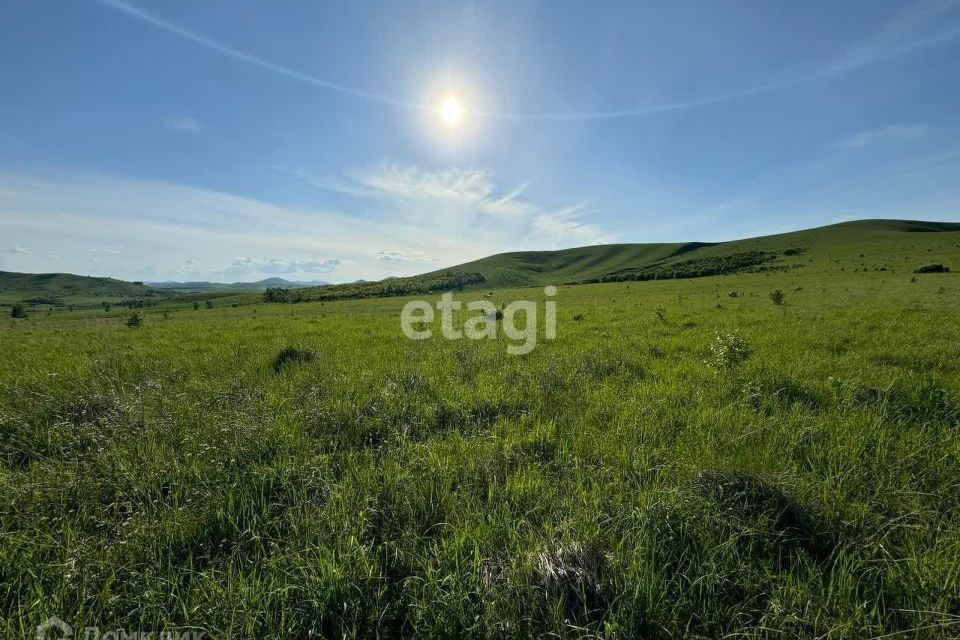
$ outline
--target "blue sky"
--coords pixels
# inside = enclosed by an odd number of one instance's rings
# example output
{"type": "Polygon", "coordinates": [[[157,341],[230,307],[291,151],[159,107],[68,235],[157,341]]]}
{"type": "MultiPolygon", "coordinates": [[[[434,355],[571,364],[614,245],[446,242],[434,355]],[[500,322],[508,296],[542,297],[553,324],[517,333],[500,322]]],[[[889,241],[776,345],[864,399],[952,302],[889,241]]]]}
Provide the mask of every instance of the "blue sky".
{"type": "Polygon", "coordinates": [[[146,280],[186,279],[253,280],[271,276],[339,281],[418,273],[506,250],[559,248],[606,242],[723,240],[872,217],[960,220],[960,2],[524,2],[221,2],[120,0],[11,0],[0,7],[0,269],[36,272],[60,271],[146,280]],[[443,122],[437,110],[450,97],[466,111],[456,127],[443,122]]]}

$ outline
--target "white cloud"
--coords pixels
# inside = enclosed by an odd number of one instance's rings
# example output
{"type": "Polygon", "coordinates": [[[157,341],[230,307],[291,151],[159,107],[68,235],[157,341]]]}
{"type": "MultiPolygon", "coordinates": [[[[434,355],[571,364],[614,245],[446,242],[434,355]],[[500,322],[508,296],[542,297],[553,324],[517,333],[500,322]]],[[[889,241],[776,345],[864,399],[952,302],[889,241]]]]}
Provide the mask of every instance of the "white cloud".
{"type": "Polygon", "coordinates": [[[563,248],[571,243],[594,244],[612,241],[613,236],[599,227],[579,220],[587,213],[587,204],[569,206],[553,211],[523,198],[526,183],[506,193],[498,192],[491,172],[477,169],[453,169],[431,172],[412,166],[384,164],[354,180],[369,190],[371,195],[392,201],[400,217],[411,219],[437,229],[448,229],[454,233],[475,234],[481,238],[495,235],[500,244],[514,242],[516,248],[563,248]]]}
{"type": "Polygon", "coordinates": [[[365,174],[341,179],[353,192],[360,215],[309,207],[281,206],[242,196],[158,181],[73,173],[0,174],[0,214],[5,232],[33,251],[18,257],[18,269],[36,272],[61,271],[141,280],[216,279],[229,275],[279,273],[303,276],[332,273],[334,282],[411,275],[442,266],[451,266],[500,252],[528,249],[550,249],[601,242],[611,237],[600,228],[583,222],[584,205],[553,209],[533,203],[522,187],[499,192],[490,173],[479,170],[432,171],[383,165],[365,174]],[[239,263],[235,256],[251,256],[239,263]]]}
{"type": "Polygon", "coordinates": [[[862,147],[873,144],[882,143],[888,143],[907,142],[919,139],[927,135],[929,130],[928,126],[924,124],[898,124],[878,129],[859,132],[843,138],[836,142],[836,146],[843,147],[862,147]]]}
{"type": "Polygon", "coordinates": [[[9,253],[14,254],[29,254],[30,252],[29,250],[19,245],[16,245],[9,249],[9,253]]]}
{"type": "Polygon", "coordinates": [[[376,252],[376,256],[378,260],[398,262],[423,262],[430,260],[423,252],[418,251],[385,250],[376,252]]]}
{"type": "Polygon", "coordinates": [[[176,116],[167,118],[164,122],[164,127],[169,131],[180,133],[197,134],[201,133],[202,129],[202,124],[195,118],[188,116],[176,116]]]}
{"type": "Polygon", "coordinates": [[[288,260],[276,258],[263,259],[246,257],[237,257],[229,267],[227,272],[238,273],[292,274],[326,274],[335,271],[342,265],[342,261],[338,259],[312,260],[288,260]]]}
{"type": "Polygon", "coordinates": [[[401,166],[393,164],[384,164],[360,178],[360,182],[372,189],[395,197],[410,198],[442,199],[471,204],[480,204],[488,200],[493,194],[494,189],[488,172],[471,169],[453,169],[430,173],[413,166],[401,166]]]}
{"type": "Polygon", "coordinates": [[[122,253],[121,251],[116,249],[102,248],[92,248],[88,250],[90,253],[97,254],[114,255],[118,255],[122,253]]]}

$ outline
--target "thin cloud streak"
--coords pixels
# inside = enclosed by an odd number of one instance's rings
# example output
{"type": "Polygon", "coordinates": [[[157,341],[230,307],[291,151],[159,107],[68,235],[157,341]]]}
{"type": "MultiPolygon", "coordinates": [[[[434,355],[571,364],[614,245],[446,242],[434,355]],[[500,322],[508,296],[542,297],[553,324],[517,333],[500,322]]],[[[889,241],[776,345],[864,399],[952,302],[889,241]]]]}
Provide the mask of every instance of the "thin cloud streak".
{"type": "Polygon", "coordinates": [[[890,142],[906,142],[920,139],[927,135],[930,127],[921,124],[917,125],[898,124],[870,131],[862,131],[846,137],[836,142],[834,146],[851,148],[862,147],[875,143],[890,142]]]}
{"type": "Polygon", "coordinates": [[[175,35],[222,54],[286,77],[339,93],[378,102],[415,109],[422,109],[426,107],[391,97],[361,90],[317,77],[267,60],[241,51],[184,28],[173,22],[119,0],[97,0],[101,3],[154,27],[175,35]]]}
{"type": "MultiPolygon", "coordinates": [[[[620,109],[585,112],[548,112],[466,111],[470,116],[500,120],[598,120],[650,116],[726,103],[795,86],[832,78],[850,73],[945,43],[960,37],[960,25],[900,44],[896,43],[901,24],[929,20],[958,6],[957,0],[949,0],[941,3],[927,4],[903,12],[888,24],[873,41],[869,40],[842,56],[817,69],[796,75],[708,97],[620,109]]],[[[216,41],[120,0],[96,0],[99,2],[153,27],[180,37],[211,50],[260,68],[313,86],[350,96],[418,111],[433,111],[434,106],[402,100],[392,96],[366,91],[317,77],[239,50],[216,41]]]]}

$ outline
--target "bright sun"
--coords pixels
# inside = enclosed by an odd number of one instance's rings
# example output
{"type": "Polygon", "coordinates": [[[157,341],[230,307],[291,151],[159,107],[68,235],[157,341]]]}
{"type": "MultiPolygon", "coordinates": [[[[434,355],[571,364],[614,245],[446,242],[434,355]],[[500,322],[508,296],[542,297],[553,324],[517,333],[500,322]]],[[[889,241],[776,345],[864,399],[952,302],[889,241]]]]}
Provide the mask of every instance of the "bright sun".
{"type": "Polygon", "coordinates": [[[464,116],[464,109],[458,100],[454,97],[447,97],[441,104],[439,110],[439,115],[447,126],[454,127],[458,125],[464,116]]]}

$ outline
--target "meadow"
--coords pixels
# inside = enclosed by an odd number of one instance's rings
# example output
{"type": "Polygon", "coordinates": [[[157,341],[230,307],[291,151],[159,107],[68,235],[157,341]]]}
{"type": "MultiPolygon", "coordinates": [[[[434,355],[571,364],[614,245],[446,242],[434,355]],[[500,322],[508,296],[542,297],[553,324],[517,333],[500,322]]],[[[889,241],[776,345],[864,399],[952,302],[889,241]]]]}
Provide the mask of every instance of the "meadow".
{"type": "MultiPolygon", "coordinates": [[[[507,340],[407,340],[398,329],[403,298],[146,310],[144,325],[129,329],[122,313],[53,313],[0,324],[0,636],[33,638],[37,624],[51,615],[102,629],[204,629],[210,638],[404,637],[803,638],[956,638],[960,621],[960,274],[912,274],[931,254],[861,255],[862,248],[805,253],[806,268],[680,280],[588,284],[559,287],[557,338],[520,357],[506,354],[507,340]]],[[[494,289],[492,300],[544,299],[538,288],[494,289]]],[[[960,265],[955,232],[938,247],[933,258],[960,265]]]]}

